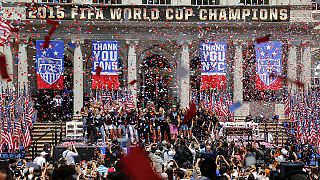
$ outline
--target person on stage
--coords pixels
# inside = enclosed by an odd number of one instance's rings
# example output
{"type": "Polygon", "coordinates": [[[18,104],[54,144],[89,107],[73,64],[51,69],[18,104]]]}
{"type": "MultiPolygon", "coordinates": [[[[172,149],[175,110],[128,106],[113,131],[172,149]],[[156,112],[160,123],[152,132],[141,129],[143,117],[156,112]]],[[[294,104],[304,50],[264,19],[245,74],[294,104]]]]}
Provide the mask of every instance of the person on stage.
{"type": "Polygon", "coordinates": [[[197,119],[196,117],[195,119],[193,131],[193,133],[197,139],[202,140],[204,140],[204,131],[205,133],[204,129],[205,123],[206,123],[204,118],[203,117],[203,113],[202,109],[199,108],[197,115],[197,119]]]}
{"type": "Polygon", "coordinates": [[[126,128],[125,123],[124,123],[127,116],[126,112],[125,114],[125,109],[122,107],[121,109],[120,107],[119,114],[116,119],[117,125],[117,134],[118,138],[125,138],[126,136],[126,128]]]}
{"type": "Polygon", "coordinates": [[[129,109],[127,111],[127,115],[126,119],[127,125],[128,130],[131,142],[134,142],[134,138],[138,139],[136,140],[138,141],[139,139],[138,138],[136,126],[137,122],[137,117],[135,113],[136,112],[134,112],[129,109]]]}
{"type": "Polygon", "coordinates": [[[161,107],[159,108],[160,116],[160,123],[161,137],[161,141],[167,140],[165,141],[170,142],[171,142],[170,128],[169,125],[168,119],[169,119],[167,115],[166,117],[166,113],[165,110],[161,107]]]}
{"type": "Polygon", "coordinates": [[[67,159],[66,160],[66,164],[69,165],[75,165],[75,157],[79,156],[79,155],[74,145],[68,145],[68,147],[62,154],[63,158],[67,159]]]}
{"type": "Polygon", "coordinates": [[[161,140],[160,133],[161,135],[160,130],[160,119],[159,121],[160,116],[159,112],[155,112],[152,119],[152,125],[153,133],[152,131],[153,137],[153,142],[155,143],[161,140]]]}
{"type": "Polygon", "coordinates": [[[100,111],[100,118],[98,120],[98,125],[101,135],[102,143],[105,144],[106,140],[105,124],[106,120],[106,116],[104,111],[100,111]]]}
{"type": "Polygon", "coordinates": [[[96,142],[96,133],[97,133],[94,122],[94,115],[92,111],[92,109],[89,109],[88,117],[87,122],[87,129],[88,127],[87,131],[89,140],[89,142],[92,144],[96,142]]]}
{"type": "Polygon", "coordinates": [[[177,139],[178,131],[178,112],[176,108],[176,104],[175,106],[174,104],[169,112],[170,128],[170,132],[172,140],[176,140],[177,139]]]}
{"type": "Polygon", "coordinates": [[[81,109],[81,113],[83,125],[83,137],[85,141],[88,137],[86,136],[87,128],[87,124],[88,112],[87,114],[88,110],[85,106],[81,109]]]}
{"type": "Polygon", "coordinates": [[[183,107],[181,110],[180,108],[178,119],[179,124],[178,122],[179,126],[180,124],[179,129],[179,134],[183,134],[183,137],[187,137],[189,136],[188,133],[189,128],[187,122],[184,122],[184,120],[186,113],[186,111],[183,107]]]}
{"type": "Polygon", "coordinates": [[[213,120],[212,116],[209,112],[208,109],[204,109],[204,111],[200,117],[198,118],[202,119],[203,123],[201,126],[201,131],[204,135],[206,137],[208,136],[210,132],[209,125],[210,124],[214,121],[213,120]]]}
{"type": "Polygon", "coordinates": [[[139,135],[141,138],[142,136],[144,140],[147,144],[151,142],[151,136],[150,138],[151,134],[150,119],[151,118],[149,113],[147,109],[144,109],[142,113],[139,118],[139,122],[138,126],[139,130],[139,135]]]}

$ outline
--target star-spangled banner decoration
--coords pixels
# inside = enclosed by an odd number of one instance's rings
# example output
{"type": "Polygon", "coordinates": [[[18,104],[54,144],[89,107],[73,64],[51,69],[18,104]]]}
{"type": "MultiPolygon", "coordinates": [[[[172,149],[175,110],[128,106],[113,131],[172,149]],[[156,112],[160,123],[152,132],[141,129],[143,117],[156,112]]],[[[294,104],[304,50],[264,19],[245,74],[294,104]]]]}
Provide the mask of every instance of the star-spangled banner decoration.
{"type": "Polygon", "coordinates": [[[276,74],[281,75],[282,73],[283,66],[282,65],[282,42],[278,41],[274,41],[270,42],[267,42],[256,44],[255,49],[256,47],[256,63],[257,61],[256,68],[256,88],[259,90],[266,90],[264,89],[276,90],[280,89],[282,86],[282,80],[276,76],[272,76],[272,74],[276,74]]]}
{"type": "Polygon", "coordinates": [[[36,53],[36,59],[37,85],[38,89],[63,89],[63,83],[64,63],[64,42],[62,41],[50,41],[47,49],[44,46],[45,41],[41,40],[37,40],[36,43],[37,52],[36,53]]]}

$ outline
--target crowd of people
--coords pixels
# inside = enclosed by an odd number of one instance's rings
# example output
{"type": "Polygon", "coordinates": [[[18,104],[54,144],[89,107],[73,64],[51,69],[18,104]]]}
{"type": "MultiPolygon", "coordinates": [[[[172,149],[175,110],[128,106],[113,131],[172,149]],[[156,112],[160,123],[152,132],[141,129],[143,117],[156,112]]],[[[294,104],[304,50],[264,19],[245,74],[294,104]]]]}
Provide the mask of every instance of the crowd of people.
{"type": "MultiPolygon", "coordinates": [[[[77,150],[77,143],[65,143],[66,149],[60,156],[59,161],[53,161],[53,148],[47,143],[42,152],[31,162],[21,159],[11,160],[7,168],[0,168],[0,179],[50,179],[54,180],[85,179],[91,179],[130,180],[131,176],[121,164],[121,159],[131,152],[133,148],[141,148],[146,154],[150,161],[150,166],[160,179],[174,180],[185,179],[213,180],[218,179],[242,179],[263,180],[268,179],[273,180],[282,179],[284,172],[279,163],[286,162],[302,163],[303,169],[292,174],[286,175],[293,179],[318,179],[319,174],[317,161],[320,157],[315,150],[314,146],[307,144],[303,145],[291,138],[282,146],[268,145],[263,141],[255,140],[247,141],[241,138],[231,140],[218,132],[223,128],[216,114],[207,109],[199,107],[194,117],[188,121],[184,120],[188,110],[173,105],[169,108],[155,108],[152,104],[146,108],[137,110],[120,105],[115,102],[106,109],[100,106],[94,105],[84,107],[81,113],[84,125],[84,137],[87,141],[85,145],[93,144],[96,149],[93,157],[89,160],[85,160],[77,150]]],[[[253,117],[248,117],[246,121],[251,121],[253,117]]],[[[139,168],[139,162],[136,162],[137,168],[139,168]]]]}
{"type": "MultiPolygon", "coordinates": [[[[84,179],[121,179],[125,180],[131,178],[126,174],[126,170],[121,165],[121,159],[133,148],[140,147],[145,151],[150,160],[150,166],[158,175],[160,179],[198,179],[202,180],[227,179],[256,179],[260,180],[269,179],[275,180],[281,178],[282,169],[280,167],[280,162],[299,162],[303,163],[303,170],[291,175],[290,179],[318,179],[318,168],[310,166],[310,154],[312,150],[312,146],[298,146],[294,143],[288,142],[288,146],[280,147],[266,147],[258,142],[235,141],[227,142],[224,137],[216,138],[210,138],[202,142],[198,140],[195,136],[191,135],[190,138],[179,136],[174,141],[170,142],[164,141],[156,143],[148,143],[136,142],[130,143],[129,147],[125,147],[119,141],[115,140],[107,142],[105,146],[99,145],[96,150],[92,160],[76,160],[76,156],[80,156],[74,145],[69,144],[59,160],[50,165],[51,160],[50,149],[46,148],[34,159],[33,163],[22,160],[14,161],[10,162],[9,168],[0,168],[0,179],[51,179],[55,180],[84,179]],[[101,151],[102,146],[105,150],[101,151]]],[[[139,161],[137,165],[139,169],[139,161]]]]}

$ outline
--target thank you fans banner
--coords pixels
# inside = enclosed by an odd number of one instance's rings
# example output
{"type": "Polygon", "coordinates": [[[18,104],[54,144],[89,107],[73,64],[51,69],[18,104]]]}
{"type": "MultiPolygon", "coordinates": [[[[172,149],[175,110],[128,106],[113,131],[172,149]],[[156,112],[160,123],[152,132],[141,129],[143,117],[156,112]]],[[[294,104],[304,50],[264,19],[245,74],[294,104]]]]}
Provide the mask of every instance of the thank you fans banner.
{"type": "Polygon", "coordinates": [[[105,5],[106,6],[96,5],[67,5],[61,4],[57,5],[37,4],[27,4],[26,7],[27,14],[26,15],[27,19],[46,19],[73,20],[116,21],[154,21],[177,22],[200,22],[198,21],[215,22],[245,21],[254,22],[288,22],[290,18],[290,10],[289,6],[229,6],[231,7],[216,6],[153,6],[133,5],[129,6],[105,5]]]}
{"type": "Polygon", "coordinates": [[[272,42],[268,42],[256,44],[255,48],[256,50],[256,86],[257,90],[266,90],[264,89],[277,90],[281,88],[282,88],[282,81],[279,77],[282,73],[282,42],[278,41],[274,41],[272,42]]]}
{"type": "Polygon", "coordinates": [[[50,41],[49,43],[49,47],[47,48],[43,48],[44,40],[37,40],[36,43],[36,65],[37,81],[37,85],[38,89],[59,89],[59,90],[63,89],[63,84],[64,80],[63,76],[64,72],[64,42],[62,41],[50,41]]]}
{"type": "Polygon", "coordinates": [[[202,43],[200,47],[200,53],[202,69],[201,76],[201,89],[205,90],[208,89],[212,88],[225,89],[226,87],[226,59],[227,43],[225,42],[209,42],[207,43],[202,43]]]}
{"type": "Polygon", "coordinates": [[[118,75],[119,51],[119,42],[117,41],[92,41],[92,88],[95,89],[105,89],[107,88],[111,90],[112,89],[118,89],[120,84],[119,83],[118,75]]]}

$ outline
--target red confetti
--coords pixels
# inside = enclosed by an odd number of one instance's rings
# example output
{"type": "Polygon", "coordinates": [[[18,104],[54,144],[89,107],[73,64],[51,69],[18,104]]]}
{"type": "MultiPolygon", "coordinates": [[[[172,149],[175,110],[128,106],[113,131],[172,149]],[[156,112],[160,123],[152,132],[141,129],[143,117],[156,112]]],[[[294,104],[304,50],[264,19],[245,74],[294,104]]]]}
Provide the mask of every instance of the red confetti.
{"type": "Polygon", "coordinates": [[[269,34],[263,37],[257,38],[256,41],[258,43],[266,42],[270,40],[271,35],[269,34]]]}
{"type": "Polygon", "coordinates": [[[186,123],[196,116],[196,104],[194,103],[193,102],[190,106],[189,110],[188,110],[184,119],[184,123],[186,123]]]}
{"type": "Polygon", "coordinates": [[[140,148],[133,148],[127,156],[120,160],[120,166],[126,173],[129,178],[133,180],[161,180],[161,179],[153,170],[151,166],[150,160],[147,156],[147,154],[143,152],[140,148]]]}
{"type": "Polygon", "coordinates": [[[50,36],[45,36],[45,41],[43,45],[44,48],[48,48],[49,46],[50,36]]]}
{"type": "Polygon", "coordinates": [[[277,77],[282,80],[285,80],[292,83],[297,85],[299,87],[304,87],[304,83],[300,81],[291,79],[286,77],[287,76],[282,75],[274,74],[276,73],[272,73],[271,72],[270,77],[277,77]]]}
{"type": "Polygon", "coordinates": [[[6,59],[4,55],[0,55],[0,67],[1,75],[3,79],[8,79],[10,78],[8,73],[7,70],[7,66],[6,59]]]}
{"type": "Polygon", "coordinates": [[[13,28],[12,26],[11,31],[14,32],[18,32],[19,30],[19,28],[13,28]]]}
{"type": "Polygon", "coordinates": [[[48,22],[46,23],[52,25],[52,27],[48,33],[48,36],[45,36],[45,41],[43,46],[45,47],[43,48],[48,48],[49,46],[49,42],[51,37],[57,28],[59,24],[59,22],[51,20],[47,20],[46,22],[48,22]]]}
{"type": "Polygon", "coordinates": [[[49,32],[48,35],[50,35],[50,36],[54,33],[57,28],[59,24],[59,22],[51,20],[47,20],[47,24],[53,25],[52,26],[52,27],[49,32]]]}
{"type": "Polygon", "coordinates": [[[99,66],[96,68],[96,73],[99,77],[101,74],[102,68],[99,66]]]}
{"type": "Polygon", "coordinates": [[[131,86],[135,84],[137,81],[138,80],[134,80],[129,83],[131,86]]]}

